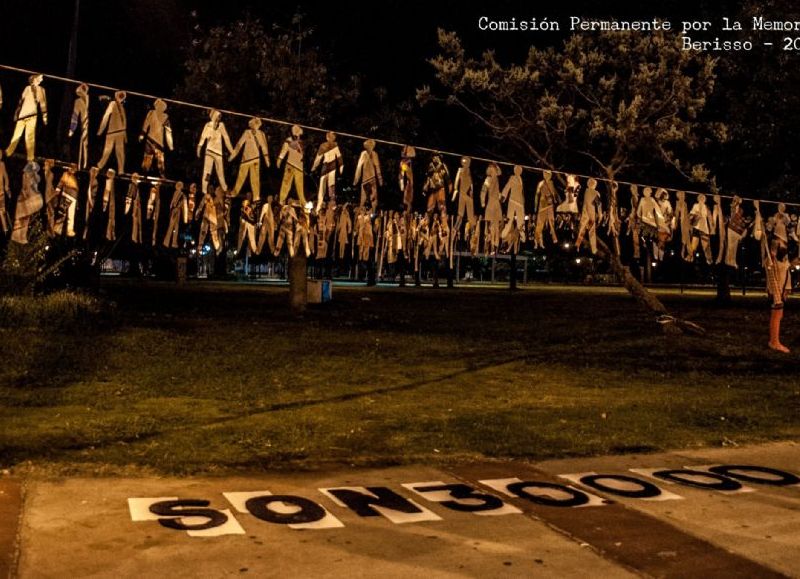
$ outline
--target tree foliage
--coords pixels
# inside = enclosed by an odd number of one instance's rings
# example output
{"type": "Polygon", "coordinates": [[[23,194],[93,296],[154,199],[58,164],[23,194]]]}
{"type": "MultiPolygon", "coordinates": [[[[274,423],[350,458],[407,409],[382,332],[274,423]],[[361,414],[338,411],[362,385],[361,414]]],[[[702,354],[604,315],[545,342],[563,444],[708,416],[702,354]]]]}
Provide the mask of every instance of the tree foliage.
{"type": "Polygon", "coordinates": [[[531,47],[523,63],[502,64],[493,51],[486,51],[478,58],[469,57],[456,33],[439,30],[440,54],[430,60],[443,95],[426,86],[417,93],[419,101],[442,100],[465,111],[495,138],[514,145],[519,152],[532,157],[539,164],[556,169],[585,165],[587,160],[609,178],[639,165],[667,164],[696,179],[704,180],[708,173],[701,164],[691,167],[685,158],[704,143],[726,139],[726,128],[722,123],[701,121],[701,114],[715,85],[715,59],[681,49],[677,37],[662,33],[608,32],[570,36],[560,49],[531,47]]]}

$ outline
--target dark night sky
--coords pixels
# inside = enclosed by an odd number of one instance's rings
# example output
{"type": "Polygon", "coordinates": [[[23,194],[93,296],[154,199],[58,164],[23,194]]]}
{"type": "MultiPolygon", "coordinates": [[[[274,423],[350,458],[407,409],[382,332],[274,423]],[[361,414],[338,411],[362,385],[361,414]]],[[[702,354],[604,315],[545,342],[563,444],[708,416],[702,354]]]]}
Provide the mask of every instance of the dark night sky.
{"type": "MultiPolygon", "coordinates": [[[[607,3],[598,11],[596,2],[578,1],[535,8],[532,2],[497,0],[476,6],[453,0],[422,3],[396,0],[310,3],[277,3],[247,0],[229,0],[214,4],[192,0],[138,0],[132,1],[82,0],[77,73],[79,79],[165,95],[171,93],[180,76],[184,50],[191,38],[193,21],[189,13],[195,11],[199,22],[206,27],[232,20],[248,11],[269,26],[273,23],[288,24],[296,11],[304,12],[306,24],[316,29],[311,41],[330,52],[333,69],[342,76],[355,72],[364,73],[373,85],[386,85],[396,97],[411,96],[414,87],[430,80],[430,69],[424,61],[436,52],[436,30],[439,26],[459,32],[471,50],[497,49],[499,54],[520,57],[531,42],[559,41],[558,33],[540,34],[479,32],[476,23],[480,14],[496,18],[583,15],[630,17],[673,17],[700,12],[730,14],[735,3],[693,3],[688,13],[684,2],[669,0],[659,3],[657,8],[629,8],[642,3],[623,2],[607,3]]],[[[0,3],[5,22],[0,33],[0,59],[3,63],[59,74],[64,74],[73,6],[72,0],[54,2],[4,0],[0,3]]]]}

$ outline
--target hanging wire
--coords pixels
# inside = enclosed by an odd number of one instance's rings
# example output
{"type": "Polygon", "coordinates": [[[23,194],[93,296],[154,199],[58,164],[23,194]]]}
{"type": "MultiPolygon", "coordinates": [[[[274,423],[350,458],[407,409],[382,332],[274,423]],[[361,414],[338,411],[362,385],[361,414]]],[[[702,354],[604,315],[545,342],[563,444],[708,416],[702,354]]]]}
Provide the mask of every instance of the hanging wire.
{"type": "MultiPolygon", "coordinates": [[[[409,144],[390,140],[339,131],[330,131],[329,129],[262,116],[243,113],[236,111],[204,105],[167,97],[161,97],[146,93],[113,87],[101,84],[83,81],[4,64],[0,64],[1,69],[32,75],[41,75],[46,78],[77,85],[82,84],[98,89],[113,92],[122,90],[128,94],[151,100],[160,99],[168,103],[206,111],[215,110],[227,115],[245,118],[258,118],[263,121],[274,125],[289,126],[296,125],[306,130],[323,133],[334,132],[340,136],[361,140],[371,139],[377,143],[403,148],[409,144]]],[[[526,170],[541,173],[546,171],[563,176],[572,175],[588,180],[592,179],[609,184],[613,182],[619,185],[633,185],[644,188],[649,187],[654,190],[662,189],[676,193],[680,191],[690,195],[733,199],[735,195],[729,195],[658,186],[616,179],[612,180],[597,176],[558,170],[465,154],[422,146],[411,145],[417,150],[458,158],[467,157],[471,159],[492,164],[508,166],[519,166],[526,170]]],[[[777,204],[782,203],[787,206],[800,207],[799,203],[752,198],[736,195],[744,201],[777,204]]],[[[175,180],[142,176],[142,180],[155,181],[162,183],[177,183],[175,180]]],[[[121,174],[117,176],[124,180],[130,180],[129,174],[121,174]]]]}

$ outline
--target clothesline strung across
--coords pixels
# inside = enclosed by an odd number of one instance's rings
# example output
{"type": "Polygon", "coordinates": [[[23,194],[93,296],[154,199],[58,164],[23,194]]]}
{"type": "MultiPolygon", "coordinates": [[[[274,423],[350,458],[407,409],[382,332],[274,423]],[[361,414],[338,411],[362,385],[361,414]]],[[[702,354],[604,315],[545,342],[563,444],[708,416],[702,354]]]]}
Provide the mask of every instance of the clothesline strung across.
{"type": "MultiPolygon", "coordinates": [[[[726,199],[737,197],[744,201],[774,204],[782,203],[788,207],[800,207],[800,203],[762,199],[747,197],[695,191],[687,189],[679,189],[672,187],[665,187],[616,179],[612,180],[602,177],[546,168],[454,152],[422,146],[412,145],[417,150],[460,158],[467,157],[481,162],[512,167],[519,166],[526,170],[541,173],[548,171],[565,177],[571,175],[584,179],[594,179],[599,182],[641,187],[656,190],[661,189],[676,193],[680,191],[692,195],[716,196],[726,199]]],[[[167,97],[160,97],[146,93],[113,87],[101,84],[88,82],[9,65],[0,64],[0,69],[32,75],[38,75],[62,82],[79,85],[84,84],[91,87],[111,92],[123,91],[127,94],[151,100],[160,99],[168,103],[206,111],[215,110],[228,115],[245,118],[258,118],[264,122],[285,126],[296,125],[306,130],[322,133],[332,132],[327,129],[299,123],[199,104],[167,97]]],[[[409,144],[395,141],[340,131],[334,131],[337,135],[360,140],[371,140],[377,143],[403,148],[409,144]]],[[[142,180],[161,183],[175,183],[178,181],[162,178],[142,177],[142,180]]],[[[130,180],[129,174],[120,174],[120,178],[130,180]]]]}

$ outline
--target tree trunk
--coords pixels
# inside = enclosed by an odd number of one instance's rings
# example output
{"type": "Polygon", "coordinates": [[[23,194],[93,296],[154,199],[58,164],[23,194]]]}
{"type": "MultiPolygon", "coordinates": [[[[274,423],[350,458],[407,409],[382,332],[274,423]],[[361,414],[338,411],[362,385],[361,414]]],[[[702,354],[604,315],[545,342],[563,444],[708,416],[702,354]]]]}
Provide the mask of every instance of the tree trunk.
{"type": "Polygon", "coordinates": [[[303,253],[289,258],[288,276],[289,282],[289,293],[290,307],[294,313],[301,313],[306,309],[307,301],[307,258],[303,253]]]}

